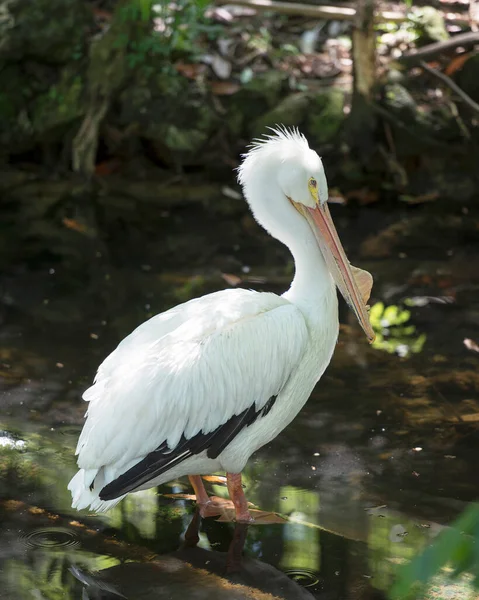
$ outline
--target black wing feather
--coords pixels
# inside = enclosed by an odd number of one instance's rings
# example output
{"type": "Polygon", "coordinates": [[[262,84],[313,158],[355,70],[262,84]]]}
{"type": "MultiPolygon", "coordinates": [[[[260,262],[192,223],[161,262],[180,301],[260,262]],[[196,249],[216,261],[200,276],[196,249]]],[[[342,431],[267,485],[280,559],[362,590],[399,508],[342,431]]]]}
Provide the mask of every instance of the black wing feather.
{"type": "Polygon", "coordinates": [[[111,500],[134,490],[160,475],[193,455],[198,454],[206,450],[208,458],[214,459],[224,450],[240,431],[254,423],[257,419],[267,415],[274,404],[277,396],[272,396],[261,410],[256,410],[254,405],[245,410],[241,413],[232,417],[214,431],[206,434],[201,432],[189,439],[182,436],[175,449],[170,449],[165,441],[155,450],[123,474],[103,488],[99,494],[100,500],[111,500]]]}

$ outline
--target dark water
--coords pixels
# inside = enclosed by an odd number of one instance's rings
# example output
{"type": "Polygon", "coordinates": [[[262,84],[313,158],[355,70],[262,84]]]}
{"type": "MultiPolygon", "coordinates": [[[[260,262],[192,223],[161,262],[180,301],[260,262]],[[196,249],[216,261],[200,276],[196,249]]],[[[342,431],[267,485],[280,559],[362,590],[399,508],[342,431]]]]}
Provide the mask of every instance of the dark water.
{"type": "MultiPolygon", "coordinates": [[[[276,512],[284,521],[246,527],[196,516],[193,501],[180,495],[191,493],[186,480],[132,495],[105,516],[72,511],[66,485],[75,471],[74,450],[85,407],[79,398],[101,360],[136,323],[178,301],[227,285],[211,261],[198,259],[193,272],[163,269],[159,275],[139,264],[137,270],[160,282],[163,295],[134,295],[114,307],[75,305],[75,298],[63,296],[62,286],[48,287],[42,279],[10,281],[4,289],[0,343],[1,410],[0,421],[0,599],[85,599],[292,598],[344,599],[385,598],[397,567],[426,545],[479,494],[477,467],[479,460],[479,355],[472,344],[479,341],[479,246],[470,235],[472,214],[464,224],[457,221],[460,207],[439,218],[434,208],[407,214],[383,214],[366,208],[360,216],[335,210],[352,261],[373,272],[376,281],[372,299],[372,317],[379,338],[371,348],[346,310],[342,313],[343,325],[335,357],[304,410],[290,427],[251,459],[244,474],[247,497],[260,510],[276,512]],[[391,235],[390,224],[400,224],[404,231],[391,235]]],[[[236,270],[244,286],[282,291],[289,276],[282,251],[254,231],[244,251],[235,245],[234,251],[250,268],[236,270]]],[[[426,598],[474,598],[467,577],[453,584],[439,578],[430,585],[426,598]]],[[[117,267],[115,278],[124,288],[134,287],[131,265],[123,276],[117,267]]],[[[228,265],[227,233],[217,230],[223,242],[215,255],[228,265]]],[[[205,482],[211,494],[226,496],[222,483],[205,482]]]]}

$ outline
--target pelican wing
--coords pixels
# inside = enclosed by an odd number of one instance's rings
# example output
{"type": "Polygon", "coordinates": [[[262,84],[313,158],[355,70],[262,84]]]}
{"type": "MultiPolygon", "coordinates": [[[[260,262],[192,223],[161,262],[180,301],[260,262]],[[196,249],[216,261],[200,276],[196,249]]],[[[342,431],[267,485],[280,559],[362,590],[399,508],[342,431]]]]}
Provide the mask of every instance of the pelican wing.
{"type": "Polygon", "coordinates": [[[258,418],[267,414],[276,400],[276,396],[272,396],[263,408],[258,410],[254,404],[238,415],[233,416],[211,433],[204,433],[200,432],[188,440],[183,436],[179,443],[174,450],[170,450],[165,442],[159,447],[102,489],[100,493],[100,500],[112,500],[134,490],[156,478],[186,459],[205,450],[208,458],[216,458],[228,445],[243,428],[249,426],[258,418]]]}
{"type": "Polygon", "coordinates": [[[285,299],[272,294],[241,290],[225,290],[186,303],[159,315],[143,324],[124,340],[99,368],[94,384],[83,396],[89,403],[86,422],[78,443],[78,464],[92,479],[101,467],[113,467],[117,475],[118,488],[109,493],[130,491],[194,453],[207,449],[213,459],[221,452],[241,428],[248,425],[271,407],[273,400],[282,389],[303,355],[308,339],[307,327],[301,312],[285,299]],[[126,477],[118,483],[122,473],[126,477]]]}

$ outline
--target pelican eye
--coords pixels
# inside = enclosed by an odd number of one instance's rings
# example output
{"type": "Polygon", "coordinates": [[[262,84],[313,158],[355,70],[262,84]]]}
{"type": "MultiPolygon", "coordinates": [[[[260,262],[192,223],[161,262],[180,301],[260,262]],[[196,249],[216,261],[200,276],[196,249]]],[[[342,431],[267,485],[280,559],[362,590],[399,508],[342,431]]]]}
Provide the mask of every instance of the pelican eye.
{"type": "Polygon", "coordinates": [[[314,177],[310,177],[308,181],[308,185],[309,191],[316,204],[319,205],[320,203],[318,187],[318,183],[316,179],[314,177]]]}

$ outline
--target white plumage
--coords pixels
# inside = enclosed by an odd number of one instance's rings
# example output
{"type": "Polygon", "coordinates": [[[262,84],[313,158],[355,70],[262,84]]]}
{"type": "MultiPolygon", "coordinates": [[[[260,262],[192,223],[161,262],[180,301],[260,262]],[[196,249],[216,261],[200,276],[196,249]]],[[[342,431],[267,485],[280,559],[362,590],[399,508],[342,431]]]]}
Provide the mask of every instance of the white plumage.
{"type": "MultiPolygon", "coordinates": [[[[364,304],[359,306],[347,283],[339,281],[308,215],[326,211],[327,187],[321,160],[298,132],[280,129],[267,139],[256,143],[246,156],[239,170],[239,178],[255,218],[275,237],[290,247],[296,262],[296,274],[290,290],[282,296],[239,289],[219,291],[187,302],[150,319],[125,338],[100,366],[94,384],[83,396],[89,403],[86,421],[77,446],[79,471],[70,483],[74,507],[106,510],[116,503],[129,491],[148,488],[181,476],[205,474],[221,470],[234,474],[240,473],[252,453],[275,437],[298,413],[331,359],[338,333],[337,299],[333,277],[350,301],[369,337],[371,333],[364,322],[364,304]]],[[[341,262],[333,252],[334,263],[342,269],[341,262]]]]}

